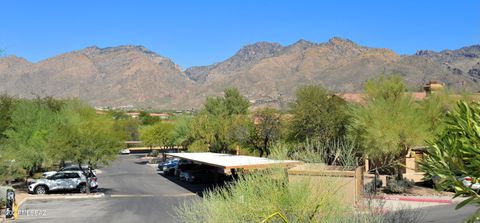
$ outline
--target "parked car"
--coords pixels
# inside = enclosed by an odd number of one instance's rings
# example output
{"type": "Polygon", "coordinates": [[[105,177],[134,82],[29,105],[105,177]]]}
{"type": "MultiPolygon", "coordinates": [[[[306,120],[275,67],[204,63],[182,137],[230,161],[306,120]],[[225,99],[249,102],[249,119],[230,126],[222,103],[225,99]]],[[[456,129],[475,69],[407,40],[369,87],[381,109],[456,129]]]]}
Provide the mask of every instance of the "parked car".
{"type": "Polygon", "coordinates": [[[131,152],[128,148],[126,149],[121,150],[121,154],[123,155],[127,155],[131,153],[131,152]]]}
{"type": "Polygon", "coordinates": [[[161,163],[159,163],[157,167],[158,169],[159,170],[165,172],[163,173],[169,175],[173,174],[175,166],[178,164],[179,160],[177,159],[172,159],[161,163]]]}
{"type": "MultiPolygon", "coordinates": [[[[28,185],[28,189],[29,193],[41,194],[45,194],[54,191],[78,191],[82,193],[86,192],[87,177],[80,171],[64,170],[66,171],[60,171],[50,176],[33,181],[28,185]]],[[[90,172],[90,188],[95,190],[98,186],[97,179],[93,172],[90,172]]]]}
{"type": "MultiPolygon", "coordinates": [[[[474,190],[480,191],[480,183],[478,178],[475,182],[474,178],[473,178],[469,176],[463,176],[461,177],[457,177],[457,180],[461,182],[464,186],[472,188],[474,190]]],[[[441,179],[439,176],[433,176],[432,179],[433,184],[435,185],[439,183],[441,179]]],[[[454,190],[454,185],[450,185],[450,190],[454,190]]]]}
{"type": "Polygon", "coordinates": [[[193,169],[197,167],[198,165],[191,162],[183,163],[179,162],[175,168],[174,175],[175,176],[179,178],[180,178],[180,174],[184,171],[193,169]]]}
{"type": "Polygon", "coordinates": [[[457,179],[462,182],[464,186],[472,188],[474,190],[479,190],[480,188],[480,184],[479,182],[475,182],[473,178],[469,176],[465,176],[467,177],[461,177],[457,179]]]}
{"type": "Polygon", "coordinates": [[[211,183],[215,181],[215,171],[217,171],[215,167],[203,166],[202,164],[202,166],[189,170],[182,171],[180,174],[180,179],[191,183],[198,182],[207,183],[211,183]]]}
{"type": "Polygon", "coordinates": [[[92,173],[94,175],[96,174],[94,170],[87,165],[82,165],[82,169],[79,169],[81,168],[77,165],[72,164],[64,167],[57,171],[52,171],[44,172],[41,176],[45,178],[52,175],[58,172],[65,171],[82,171],[82,170],[86,172],[92,172],[89,174],[91,178],[92,173]]]}

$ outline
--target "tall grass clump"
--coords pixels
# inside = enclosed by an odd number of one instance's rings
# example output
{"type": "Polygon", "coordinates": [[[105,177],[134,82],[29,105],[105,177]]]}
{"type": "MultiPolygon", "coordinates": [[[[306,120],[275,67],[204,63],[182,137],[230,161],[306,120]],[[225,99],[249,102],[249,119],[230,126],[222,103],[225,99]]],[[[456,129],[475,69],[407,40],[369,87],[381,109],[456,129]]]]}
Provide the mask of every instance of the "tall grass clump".
{"type": "Polygon", "coordinates": [[[361,159],[357,153],[357,144],[351,140],[332,140],[327,142],[313,141],[307,140],[304,142],[295,144],[280,142],[273,145],[271,151],[270,158],[277,159],[290,159],[302,161],[306,163],[324,163],[330,165],[341,166],[352,169],[358,166],[361,159]]]}
{"type": "MultiPolygon", "coordinates": [[[[333,187],[331,187],[331,182],[325,182],[313,184],[307,180],[299,180],[287,182],[283,175],[283,170],[270,170],[243,175],[236,182],[220,188],[204,193],[204,197],[201,199],[190,201],[177,208],[176,214],[179,219],[184,222],[217,222],[221,223],[238,222],[260,222],[274,213],[278,212],[285,216],[289,222],[319,222],[324,220],[328,220],[347,212],[348,208],[338,201],[338,195],[333,187]]],[[[272,222],[279,220],[274,218],[272,222]]]]}

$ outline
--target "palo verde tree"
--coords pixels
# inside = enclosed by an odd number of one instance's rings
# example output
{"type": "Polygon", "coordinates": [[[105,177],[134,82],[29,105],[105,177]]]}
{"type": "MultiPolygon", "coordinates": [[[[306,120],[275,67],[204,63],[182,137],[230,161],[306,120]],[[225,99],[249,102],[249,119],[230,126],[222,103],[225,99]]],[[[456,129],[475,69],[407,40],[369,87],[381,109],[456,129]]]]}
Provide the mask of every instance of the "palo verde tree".
{"type": "Polygon", "coordinates": [[[406,86],[400,77],[396,76],[382,76],[376,79],[371,79],[366,82],[365,87],[366,99],[365,103],[352,109],[352,115],[351,132],[359,141],[364,153],[371,159],[376,159],[377,169],[382,167],[401,177],[401,162],[411,147],[423,145],[424,141],[429,138],[428,126],[420,107],[406,91],[406,86]]]}
{"type": "MultiPolygon", "coordinates": [[[[427,179],[436,179],[436,187],[441,190],[455,188],[455,197],[462,196],[470,197],[458,204],[457,209],[469,204],[474,204],[480,207],[480,196],[477,191],[465,185],[457,178],[461,176],[469,176],[473,178],[473,182],[478,182],[480,179],[480,103],[468,103],[464,101],[459,101],[456,109],[448,114],[444,122],[445,126],[442,132],[438,134],[426,149],[426,156],[419,163],[420,167],[426,174],[427,179]]],[[[477,222],[480,218],[480,208],[466,221],[469,222],[477,222]]]]}
{"type": "Polygon", "coordinates": [[[11,113],[11,118],[9,127],[4,132],[5,139],[3,140],[5,149],[4,156],[10,160],[15,160],[15,165],[20,168],[25,169],[30,176],[37,171],[41,169],[44,164],[52,161],[52,160],[47,151],[49,150],[49,141],[55,137],[54,133],[55,113],[44,104],[38,101],[26,100],[20,100],[15,105],[11,113]]]}
{"type": "MultiPolygon", "coordinates": [[[[87,164],[91,167],[95,167],[100,164],[107,164],[114,160],[121,148],[122,134],[114,130],[114,121],[110,118],[106,116],[98,116],[93,108],[82,103],[82,102],[74,100],[67,103],[60,113],[63,125],[61,125],[63,134],[62,139],[59,143],[64,145],[62,150],[56,151],[63,157],[57,157],[64,160],[71,160],[76,162],[82,170],[86,176],[89,176],[85,169],[81,166],[87,164]]],[[[90,178],[87,177],[87,185],[90,185],[90,178]]],[[[90,191],[89,186],[85,186],[88,194],[90,191]]]]}

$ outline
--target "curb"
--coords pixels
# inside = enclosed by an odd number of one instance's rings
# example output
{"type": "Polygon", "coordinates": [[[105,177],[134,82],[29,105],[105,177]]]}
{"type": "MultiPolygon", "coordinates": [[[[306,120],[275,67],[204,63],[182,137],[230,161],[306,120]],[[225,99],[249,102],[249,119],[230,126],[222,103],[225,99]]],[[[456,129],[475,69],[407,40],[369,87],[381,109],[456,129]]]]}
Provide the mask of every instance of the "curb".
{"type": "Polygon", "coordinates": [[[97,193],[99,194],[89,195],[74,195],[68,196],[70,195],[64,196],[57,196],[53,195],[41,196],[30,196],[25,198],[20,202],[16,205],[19,207],[26,201],[31,200],[59,200],[78,199],[94,199],[106,197],[104,193],[97,193]]]}
{"type": "Polygon", "coordinates": [[[378,196],[372,198],[375,199],[389,200],[402,201],[417,202],[434,203],[452,204],[455,202],[451,199],[445,199],[429,198],[411,197],[392,196],[378,196]]]}

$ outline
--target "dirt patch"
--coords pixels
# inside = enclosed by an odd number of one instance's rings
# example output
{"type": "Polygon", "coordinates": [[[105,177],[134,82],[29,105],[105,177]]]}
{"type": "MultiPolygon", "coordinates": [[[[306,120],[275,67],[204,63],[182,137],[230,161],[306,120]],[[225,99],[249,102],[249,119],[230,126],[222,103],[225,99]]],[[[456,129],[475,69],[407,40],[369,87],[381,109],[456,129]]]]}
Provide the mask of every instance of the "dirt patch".
{"type": "Polygon", "coordinates": [[[21,203],[24,199],[30,196],[26,191],[20,190],[16,190],[15,192],[15,196],[17,205],[21,203]]]}
{"type": "Polygon", "coordinates": [[[445,191],[438,191],[430,187],[420,186],[415,185],[408,189],[407,188],[407,192],[398,194],[392,193],[385,193],[383,189],[378,192],[377,191],[378,195],[394,195],[413,196],[436,196],[449,197],[453,197],[454,193],[453,192],[445,191]]]}
{"type": "Polygon", "coordinates": [[[454,195],[454,193],[453,192],[443,191],[438,191],[432,188],[418,186],[414,186],[408,190],[406,194],[406,195],[419,196],[449,196],[453,197],[454,195]]]}

